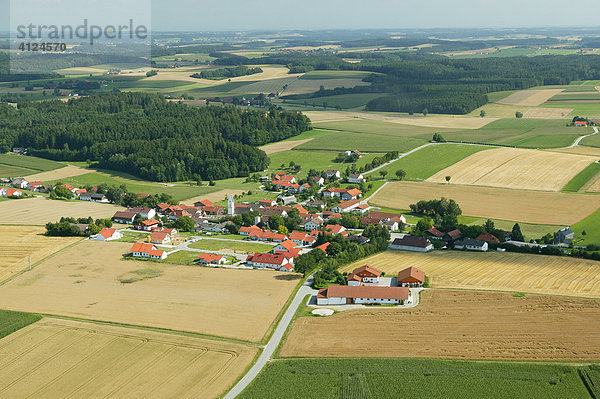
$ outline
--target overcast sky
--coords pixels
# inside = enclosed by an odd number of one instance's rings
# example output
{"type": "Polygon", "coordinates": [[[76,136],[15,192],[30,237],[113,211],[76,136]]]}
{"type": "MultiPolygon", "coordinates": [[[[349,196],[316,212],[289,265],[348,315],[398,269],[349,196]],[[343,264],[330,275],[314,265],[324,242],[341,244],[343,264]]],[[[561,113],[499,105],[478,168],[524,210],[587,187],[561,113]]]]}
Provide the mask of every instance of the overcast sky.
{"type": "MultiPolygon", "coordinates": [[[[482,27],[599,26],[600,0],[575,0],[567,2],[563,0],[356,0],[163,0],[147,0],[152,2],[152,29],[157,30],[186,30],[190,31],[315,29],[350,29],[373,28],[399,29],[408,28],[439,28],[482,27]]],[[[61,23],[69,14],[73,15],[73,0],[14,0],[25,9],[29,8],[31,15],[43,15],[43,24],[61,23]]],[[[110,4],[116,4],[126,9],[128,0],[78,0],[75,8],[85,13],[87,6],[90,18],[107,19],[106,23],[120,23],[120,19],[128,17],[129,11],[116,11],[110,4]]],[[[6,29],[6,5],[10,0],[0,0],[0,27],[6,29]]],[[[138,7],[144,8],[145,0],[136,0],[138,7]]]]}

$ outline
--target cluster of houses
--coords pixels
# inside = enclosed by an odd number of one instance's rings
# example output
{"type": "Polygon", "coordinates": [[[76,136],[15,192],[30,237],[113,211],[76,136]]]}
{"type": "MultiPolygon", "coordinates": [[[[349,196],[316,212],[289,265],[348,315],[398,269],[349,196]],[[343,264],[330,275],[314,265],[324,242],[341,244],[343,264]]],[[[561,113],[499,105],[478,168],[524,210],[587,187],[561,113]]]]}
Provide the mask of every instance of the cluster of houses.
{"type": "MultiPolygon", "coordinates": [[[[15,196],[22,196],[23,194],[22,190],[26,190],[45,193],[49,192],[55,188],[55,185],[45,185],[40,181],[29,181],[21,176],[13,179],[2,179],[2,183],[13,188],[4,187],[0,188],[0,196],[6,197],[15,196]]],[[[105,195],[97,193],[98,187],[93,187],[89,192],[85,189],[74,187],[68,184],[63,184],[62,186],[72,193],[75,198],[84,201],[107,203],[109,202],[105,195]]]]}
{"type": "Polygon", "coordinates": [[[317,305],[371,304],[389,304],[393,305],[410,303],[412,299],[412,294],[409,288],[414,288],[423,287],[425,280],[425,273],[422,271],[413,267],[406,268],[398,273],[396,280],[396,286],[379,286],[383,272],[369,265],[365,265],[356,269],[347,276],[347,286],[337,285],[332,285],[319,291],[317,295],[317,305]]]}

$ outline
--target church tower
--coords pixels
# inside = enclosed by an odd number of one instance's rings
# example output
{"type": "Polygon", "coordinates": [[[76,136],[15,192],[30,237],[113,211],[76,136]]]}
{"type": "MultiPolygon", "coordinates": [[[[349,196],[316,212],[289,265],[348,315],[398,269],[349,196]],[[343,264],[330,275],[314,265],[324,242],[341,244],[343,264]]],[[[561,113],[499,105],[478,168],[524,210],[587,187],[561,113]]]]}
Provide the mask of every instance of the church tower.
{"type": "Polygon", "coordinates": [[[234,216],[235,212],[235,206],[234,199],[232,194],[230,194],[228,200],[228,215],[230,216],[234,216]]]}

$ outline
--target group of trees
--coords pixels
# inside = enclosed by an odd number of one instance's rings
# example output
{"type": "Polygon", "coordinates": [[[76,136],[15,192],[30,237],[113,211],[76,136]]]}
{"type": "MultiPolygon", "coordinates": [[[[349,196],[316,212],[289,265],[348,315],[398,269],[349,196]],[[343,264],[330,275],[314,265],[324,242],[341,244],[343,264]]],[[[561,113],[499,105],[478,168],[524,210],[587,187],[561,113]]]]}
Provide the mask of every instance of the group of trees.
{"type": "Polygon", "coordinates": [[[62,217],[59,222],[55,223],[50,222],[46,224],[46,235],[51,236],[88,236],[97,234],[105,227],[112,228],[112,223],[111,219],[98,219],[94,220],[92,217],[84,218],[62,217]],[[77,224],[87,225],[87,231],[81,229],[77,224]]]}
{"type": "Polygon", "coordinates": [[[297,112],[272,110],[266,113],[230,107],[207,107],[197,108],[166,101],[158,94],[130,93],[109,93],[66,102],[58,101],[19,103],[19,109],[0,103],[0,134],[10,147],[17,146],[27,147],[31,155],[58,160],[86,161],[91,158],[101,168],[123,171],[154,181],[206,180],[245,176],[252,172],[264,170],[270,161],[264,152],[254,147],[297,135],[311,128],[309,119],[297,112]]]}
{"type": "Polygon", "coordinates": [[[246,66],[240,65],[241,66],[223,68],[212,70],[201,71],[200,73],[195,73],[191,75],[192,78],[217,80],[236,77],[242,76],[251,75],[264,72],[260,67],[250,68],[246,66]]]}

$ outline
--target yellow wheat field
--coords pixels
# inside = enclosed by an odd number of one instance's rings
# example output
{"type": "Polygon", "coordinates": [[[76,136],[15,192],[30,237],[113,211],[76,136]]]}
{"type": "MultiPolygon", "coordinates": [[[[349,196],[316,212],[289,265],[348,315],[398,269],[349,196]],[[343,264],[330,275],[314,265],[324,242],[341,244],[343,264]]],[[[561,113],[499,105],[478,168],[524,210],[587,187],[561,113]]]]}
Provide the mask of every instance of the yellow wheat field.
{"type": "Polygon", "coordinates": [[[78,218],[82,217],[105,218],[109,218],[113,216],[115,212],[124,208],[109,204],[103,203],[95,203],[87,201],[67,201],[51,200],[41,197],[4,201],[0,202],[0,224],[29,225],[44,225],[49,222],[55,222],[59,221],[61,217],[66,216],[78,218]]]}
{"type": "Polygon", "coordinates": [[[507,189],[501,188],[417,182],[392,182],[383,187],[368,203],[383,207],[404,210],[409,209],[409,205],[422,200],[439,199],[443,197],[454,199],[460,206],[464,215],[537,224],[560,225],[571,225],[578,222],[591,214],[600,207],[600,197],[596,195],[570,194],[565,193],[507,189]]]}
{"type": "Polygon", "coordinates": [[[3,285],[0,290],[0,304],[4,309],[66,316],[193,332],[258,342],[269,332],[273,322],[291,294],[300,278],[299,274],[258,270],[220,269],[196,266],[182,266],[151,261],[122,260],[122,255],[129,252],[131,243],[84,240],[41,263],[35,268],[20,275],[3,285]],[[121,278],[142,275],[149,269],[154,277],[127,284],[121,282],[121,278]]]}
{"type": "Polygon", "coordinates": [[[0,226],[0,281],[3,281],[18,272],[28,267],[30,255],[32,264],[37,262],[71,244],[81,239],[76,237],[47,237],[43,235],[45,232],[45,227],[29,226],[0,226]]]}
{"type": "Polygon", "coordinates": [[[516,92],[501,100],[496,103],[510,105],[533,106],[537,106],[544,103],[549,99],[558,94],[562,92],[565,89],[546,89],[542,90],[524,90],[516,92]]]}
{"type": "Polygon", "coordinates": [[[46,318],[0,340],[0,396],[5,398],[30,397],[59,398],[73,397],[88,398],[110,397],[115,398],[213,398],[223,393],[249,365],[256,353],[256,348],[232,343],[119,327],[46,318]]]}
{"type": "Polygon", "coordinates": [[[351,272],[354,268],[367,264],[375,267],[393,276],[403,269],[411,266],[423,270],[429,278],[430,286],[435,287],[511,291],[545,294],[600,298],[600,262],[590,260],[562,257],[508,253],[490,252],[482,253],[451,251],[437,251],[425,254],[405,251],[387,251],[343,268],[340,271],[351,272]]]}
{"type": "Polygon", "coordinates": [[[26,177],[28,181],[40,181],[44,182],[72,177],[90,173],[90,170],[74,166],[69,165],[64,167],[50,171],[42,172],[27,176],[26,177]]]}
{"type": "Polygon", "coordinates": [[[507,188],[539,190],[546,191],[560,191],[570,180],[591,163],[596,161],[597,157],[571,154],[560,154],[543,151],[509,148],[499,148],[479,152],[433,175],[426,181],[437,183],[446,183],[445,176],[451,176],[450,184],[474,185],[507,188]]]}
{"type": "Polygon", "coordinates": [[[268,155],[276,153],[290,150],[296,147],[308,142],[313,139],[305,139],[303,140],[286,141],[278,142],[259,147],[262,150],[268,155]]]}

